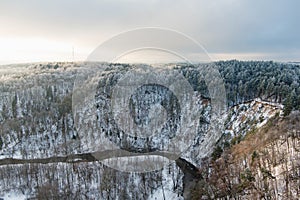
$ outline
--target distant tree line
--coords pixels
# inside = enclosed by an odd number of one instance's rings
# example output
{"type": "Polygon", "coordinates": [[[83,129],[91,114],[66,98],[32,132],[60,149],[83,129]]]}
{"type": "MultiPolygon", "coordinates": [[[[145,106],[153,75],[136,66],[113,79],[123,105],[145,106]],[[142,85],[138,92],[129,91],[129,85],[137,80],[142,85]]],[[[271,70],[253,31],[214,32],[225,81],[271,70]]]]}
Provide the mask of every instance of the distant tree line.
{"type": "Polygon", "coordinates": [[[219,68],[219,72],[224,79],[227,92],[227,96],[229,105],[233,105],[259,97],[265,100],[281,103],[285,106],[285,115],[289,114],[294,109],[300,109],[300,66],[295,64],[281,63],[271,61],[267,62],[263,61],[242,61],[232,60],[230,61],[222,61],[215,63],[219,68]]]}
{"type": "Polygon", "coordinates": [[[232,60],[230,61],[220,61],[215,63],[218,67],[220,73],[224,81],[227,94],[228,105],[231,106],[254,99],[258,97],[268,101],[282,103],[285,107],[285,115],[289,114],[293,110],[300,110],[300,66],[296,64],[281,63],[270,61],[242,61],[232,60]]]}
{"type": "MultiPolygon", "coordinates": [[[[231,60],[229,61],[223,61],[215,62],[216,67],[224,81],[227,95],[228,106],[232,106],[255,99],[259,97],[264,100],[272,102],[281,103],[284,105],[284,112],[287,116],[292,110],[300,110],[300,66],[296,64],[282,63],[270,61],[243,61],[231,60]]],[[[194,66],[188,64],[184,64],[174,68],[177,69],[182,73],[192,86],[195,91],[199,91],[204,97],[209,97],[209,92],[205,83],[202,72],[200,71],[194,66]]]]}

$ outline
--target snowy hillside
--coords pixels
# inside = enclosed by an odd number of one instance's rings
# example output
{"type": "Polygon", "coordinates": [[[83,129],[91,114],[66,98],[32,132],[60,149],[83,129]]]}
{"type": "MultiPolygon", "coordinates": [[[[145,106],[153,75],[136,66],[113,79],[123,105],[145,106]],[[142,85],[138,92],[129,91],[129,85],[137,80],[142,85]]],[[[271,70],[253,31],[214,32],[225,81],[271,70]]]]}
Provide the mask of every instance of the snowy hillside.
{"type": "MultiPolygon", "coordinates": [[[[122,132],[117,125],[121,123],[130,124],[129,118],[121,117],[117,120],[113,117],[112,113],[121,115],[123,111],[122,103],[116,105],[112,103],[115,86],[127,72],[138,70],[140,66],[102,63],[37,63],[37,64],[2,66],[0,77],[0,197],[7,199],[13,198],[56,199],[188,199],[195,176],[198,177],[198,171],[210,154],[215,155],[218,149],[223,150],[228,143],[237,144],[241,142],[244,137],[266,126],[271,118],[278,116],[282,116],[284,108],[280,102],[270,102],[255,98],[228,108],[216,119],[212,119],[213,113],[211,97],[201,75],[199,67],[183,66],[173,66],[169,68],[183,75],[193,89],[190,97],[183,95],[182,99],[189,98],[196,102],[194,108],[189,104],[179,104],[180,100],[164,87],[151,84],[141,87],[129,102],[131,113],[136,123],[145,124],[159,124],[160,120],[151,121],[149,116],[161,116],[168,122],[160,126],[163,133],[147,137],[139,137],[131,132],[134,127],[122,132]],[[195,120],[191,120],[183,126],[185,130],[191,129],[194,137],[181,137],[190,140],[189,148],[185,148],[185,143],[176,143],[178,149],[186,149],[177,156],[175,151],[168,154],[164,151],[171,143],[176,134],[183,119],[180,114],[193,109],[195,120]],[[156,164],[160,166],[153,171],[147,169],[145,173],[119,171],[105,166],[114,162],[121,166],[139,167],[128,156],[123,150],[136,155],[148,153],[150,159],[158,159],[162,156],[169,165],[160,165],[159,161],[152,162],[146,157],[140,157],[148,168],[156,164]],[[212,123],[221,122],[224,127],[220,133],[211,138],[208,133],[212,123]],[[113,151],[115,157],[116,152],[120,153],[120,157],[115,160],[110,159],[111,142],[122,151],[113,151]],[[94,84],[96,91],[95,95],[90,95],[90,87],[81,88],[80,83],[94,84]],[[80,77],[81,71],[89,69],[90,74],[80,77]],[[98,79],[87,79],[95,73],[99,74],[98,79]],[[162,113],[157,113],[160,108],[164,108],[162,113]],[[213,138],[211,144],[206,141],[213,138]],[[151,107],[153,103],[156,107],[151,107]]],[[[227,93],[231,86],[226,88],[227,93]]],[[[150,132],[154,130],[143,129],[150,132]]]]}

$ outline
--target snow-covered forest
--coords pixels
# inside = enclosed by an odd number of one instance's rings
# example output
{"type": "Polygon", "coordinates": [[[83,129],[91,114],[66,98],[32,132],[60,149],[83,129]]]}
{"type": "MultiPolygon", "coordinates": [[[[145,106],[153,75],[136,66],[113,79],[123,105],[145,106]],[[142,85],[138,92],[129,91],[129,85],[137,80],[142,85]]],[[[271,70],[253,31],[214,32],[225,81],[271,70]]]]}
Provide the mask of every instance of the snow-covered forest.
{"type": "MultiPolygon", "coordinates": [[[[228,198],[250,198],[259,196],[267,198],[276,194],[277,199],[293,198],[299,195],[299,129],[299,125],[300,93],[300,66],[296,64],[254,61],[244,62],[235,60],[215,62],[226,87],[227,109],[220,118],[224,123],[224,128],[214,146],[204,153],[202,148],[211,120],[211,96],[198,66],[191,66],[187,64],[173,64],[168,67],[182,74],[193,88],[193,98],[197,99],[200,114],[198,122],[190,125],[195,127],[196,132],[191,145],[178,159],[172,161],[162,169],[146,173],[123,172],[108,167],[97,159],[91,159],[89,154],[104,148],[94,145],[107,137],[121,148],[133,152],[143,153],[161,150],[167,145],[178,122],[178,106],[174,100],[167,104],[162,100],[151,97],[148,102],[161,100],[170,121],[165,128],[164,134],[145,140],[119,131],[111,115],[112,105],[110,104],[112,89],[123,75],[130,70],[135,70],[137,66],[125,64],[95,63],[41,63],[0,66],[0,197],[17,196],[21,198],[44,199],[171,199],[228,198]],[[102,68],[100,79],[97,82],[97,92],[94,105],[87,105],[81,112],[89,112],[90,106],[95,110],[91,121],[81,114],[74,116],[74,85],[82,68],[102,68]],[[251,143],[247,141],[258,135],[262,138],[266,136],[265,142],[246,150],[240,150],[251,143]],[[279,134],[273,139],[266,137],[276,131],[269,127],[280,125],[279,134]],[[223,177],[221,182],[216,177],[223,177]],[[270,157],[268,162],[263,159],[270,157]],[[279,185],[285,183],[285,188],[279,185]]],[[[149,120],[141,108],[142,104],[135,103],[131,105],[138,119],[149,120]]],[[[169,95],[168,91],[161,87],[155,87],[161,96],[169,95]]],[[[182,110],[190,105],[180,105],[182,110]]],[[[140,101],[137,95],[132,101],[140,101]]]]}

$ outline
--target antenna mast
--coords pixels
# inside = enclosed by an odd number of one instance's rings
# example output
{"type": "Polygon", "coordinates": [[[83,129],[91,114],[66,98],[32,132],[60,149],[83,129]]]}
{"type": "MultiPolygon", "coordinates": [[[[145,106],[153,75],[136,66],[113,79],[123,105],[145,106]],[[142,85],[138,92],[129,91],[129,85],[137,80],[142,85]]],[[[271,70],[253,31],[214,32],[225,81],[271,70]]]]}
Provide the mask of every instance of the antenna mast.
{"type": "Polygon", "coordinates": [[[73,62],[75,62],[74,49],[74,45],[72,48],[72,54],[73,62]]]}

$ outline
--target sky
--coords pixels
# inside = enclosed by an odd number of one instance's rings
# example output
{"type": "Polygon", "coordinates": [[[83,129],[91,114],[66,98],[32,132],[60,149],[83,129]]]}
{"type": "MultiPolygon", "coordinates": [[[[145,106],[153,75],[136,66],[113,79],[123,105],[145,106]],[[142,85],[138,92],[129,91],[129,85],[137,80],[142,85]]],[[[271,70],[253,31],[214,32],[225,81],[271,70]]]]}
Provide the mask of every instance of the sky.
{"type": "MultiPolygon", "coordinates": [[[[120,33],[143,27],[157,27],[175,30],[186,35],[201,44],[212,60],[226,60],[230,59],[253,60],[300,61],[300,1],[296,0],[215,0],[211,1],[203,0],[89,0],[82,1],[78,0],[53,0],[49,1],[39,0],[0,0],[0,64],[48,61],[84,61],[100,45],[120,33]]],[[[143,61],[145,55],[132,53],[128,59],[134,59],[138,57],[143,61]]],[[[128,42],[135,42],[133,38],[128,42]]],[[[188,47],[184,48],[189,52],[188,47]]]]}

